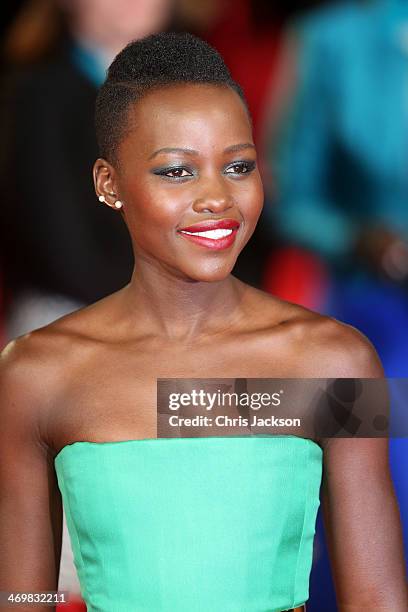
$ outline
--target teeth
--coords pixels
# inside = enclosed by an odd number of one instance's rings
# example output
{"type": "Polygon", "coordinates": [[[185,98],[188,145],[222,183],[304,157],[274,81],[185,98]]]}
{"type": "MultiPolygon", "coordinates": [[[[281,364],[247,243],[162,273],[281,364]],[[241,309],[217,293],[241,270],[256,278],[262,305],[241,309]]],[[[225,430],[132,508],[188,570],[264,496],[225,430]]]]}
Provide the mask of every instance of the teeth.
{"type": "Polygon", "coordinates": [[[233,230],[231,229],[216,229],[214,230],[210,230],[202,232],[194,232],[182,231],[182,234],[183,233],[196,236],[200,236],[212,239],[219,239],[227,236],[231,234],[233,230]]]}

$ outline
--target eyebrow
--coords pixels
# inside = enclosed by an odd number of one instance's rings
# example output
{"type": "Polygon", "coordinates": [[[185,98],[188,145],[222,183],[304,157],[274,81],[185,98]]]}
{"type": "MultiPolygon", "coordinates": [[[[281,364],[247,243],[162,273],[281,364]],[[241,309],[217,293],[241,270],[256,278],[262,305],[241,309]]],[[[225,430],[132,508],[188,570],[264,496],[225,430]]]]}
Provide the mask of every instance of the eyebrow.
{"type": "Polygon", "coordinates": [[[241,143],[243,144],[238,144],[227,147],[224,151],[226,153],[234,152],[238,152],[240,151],[248,148],[255,149],[255,145],[252,143],[241,143]]]}
{"type": "Polygon", "coordinates": [[[153,158],[161,153],[183,153],[189,155],[197,155],[200,153],[197,151],[192,149],[175,147],[164,147],[154,152],[149,158],[149,160],[153,159],[153,158]]]}
{"type": "MultiPolygon", "coordinates": [[[[154,152],[148,159],[150,160],[162,153],[181,153],[189,155],[199,155],[198,151],[193,149],[176,147],[164,147],[154,152]]],[[[224,153],[238,152],[242,150],[250,148],[255,150],[255,145],[251,143],[244,143],[240,144],[232,145],[224,149],[224,153]]]]}

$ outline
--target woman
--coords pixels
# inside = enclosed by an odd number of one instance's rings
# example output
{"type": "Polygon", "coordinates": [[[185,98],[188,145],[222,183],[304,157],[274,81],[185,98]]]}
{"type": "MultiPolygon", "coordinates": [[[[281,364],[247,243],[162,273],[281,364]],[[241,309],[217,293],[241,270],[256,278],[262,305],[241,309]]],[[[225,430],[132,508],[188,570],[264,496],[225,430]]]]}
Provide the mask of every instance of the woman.
{"type": "Polygon", "coordinates": [[[356,330],[251,288],[230,275],[237,258],[252,234],[261,211],[263,195],[247,108],[240,87],[233,82],[218,53],[201,41],[188,34],[160,34],[129,45],[115,58],[97,101],[96,123],[101,156],[94,165],[95,190],[100,201],[126,220],[137,262],[129,284],[110,296],[11,343],[4,351],[2,363],[2,424],[0,444],[0,539],[3,563],[0,567],[0,589],[37,592],[56,589],[59,563],[62,494],[82,591],[89,610],[118,611],[142,610],[161,611],[288,610],[304,604],[308,597],[308,582],[322,466],[324,470],[322,495],[340,610],[406,610],[407,598],[398,511],[388,469],[386,439],[307,439],[294,436],[157,439],[156,382],[158,378],[382,377],[382,368],[371,345],[356,330]]]}

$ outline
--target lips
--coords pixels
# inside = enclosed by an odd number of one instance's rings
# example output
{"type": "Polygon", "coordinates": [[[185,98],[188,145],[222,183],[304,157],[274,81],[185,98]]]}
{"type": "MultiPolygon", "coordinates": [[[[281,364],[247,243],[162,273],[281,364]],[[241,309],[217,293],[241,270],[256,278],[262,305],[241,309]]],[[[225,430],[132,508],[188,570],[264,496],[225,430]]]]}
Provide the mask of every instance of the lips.
{"type": "Polygon", "coordinates": [[[219,220],[210,220],[188,226],[178,230],[178,233],[188,240],[193,242],[200,246],[214,250],[219,250],[229,248],[234,243],[237,232],[240,226],[239,222],[233,219],[223,219],[219,220]]]}
{"type": "Polygon", "coordinates": [[[218,220],[211,220],[205,221],[191,225],[192,226],[185,227],[178,231],[182,232],[186,231],[191,233],[204,232],[209,230],[220,229],[239,229],[240,224],[237,220],[231,219],[222,219],[218,220]]]}

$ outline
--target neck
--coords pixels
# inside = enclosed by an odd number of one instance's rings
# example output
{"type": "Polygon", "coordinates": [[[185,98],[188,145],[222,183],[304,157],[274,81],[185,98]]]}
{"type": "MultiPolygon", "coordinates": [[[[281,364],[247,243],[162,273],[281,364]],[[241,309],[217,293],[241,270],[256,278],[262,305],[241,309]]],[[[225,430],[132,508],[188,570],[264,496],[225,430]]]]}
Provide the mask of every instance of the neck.
{"type": "Polygon", "coordinates": [[[203,338],[224,330],[242,316],[242,303],[245,285],[231,275],[221,281],[209,282],[193,281],[172,276],[160,269],[151,267],[145,263],[135,267],[131,280],[124,290],[127,314],[134,318],[139,328],[172,341],[190,342],[194,339],[203,338]]]}

